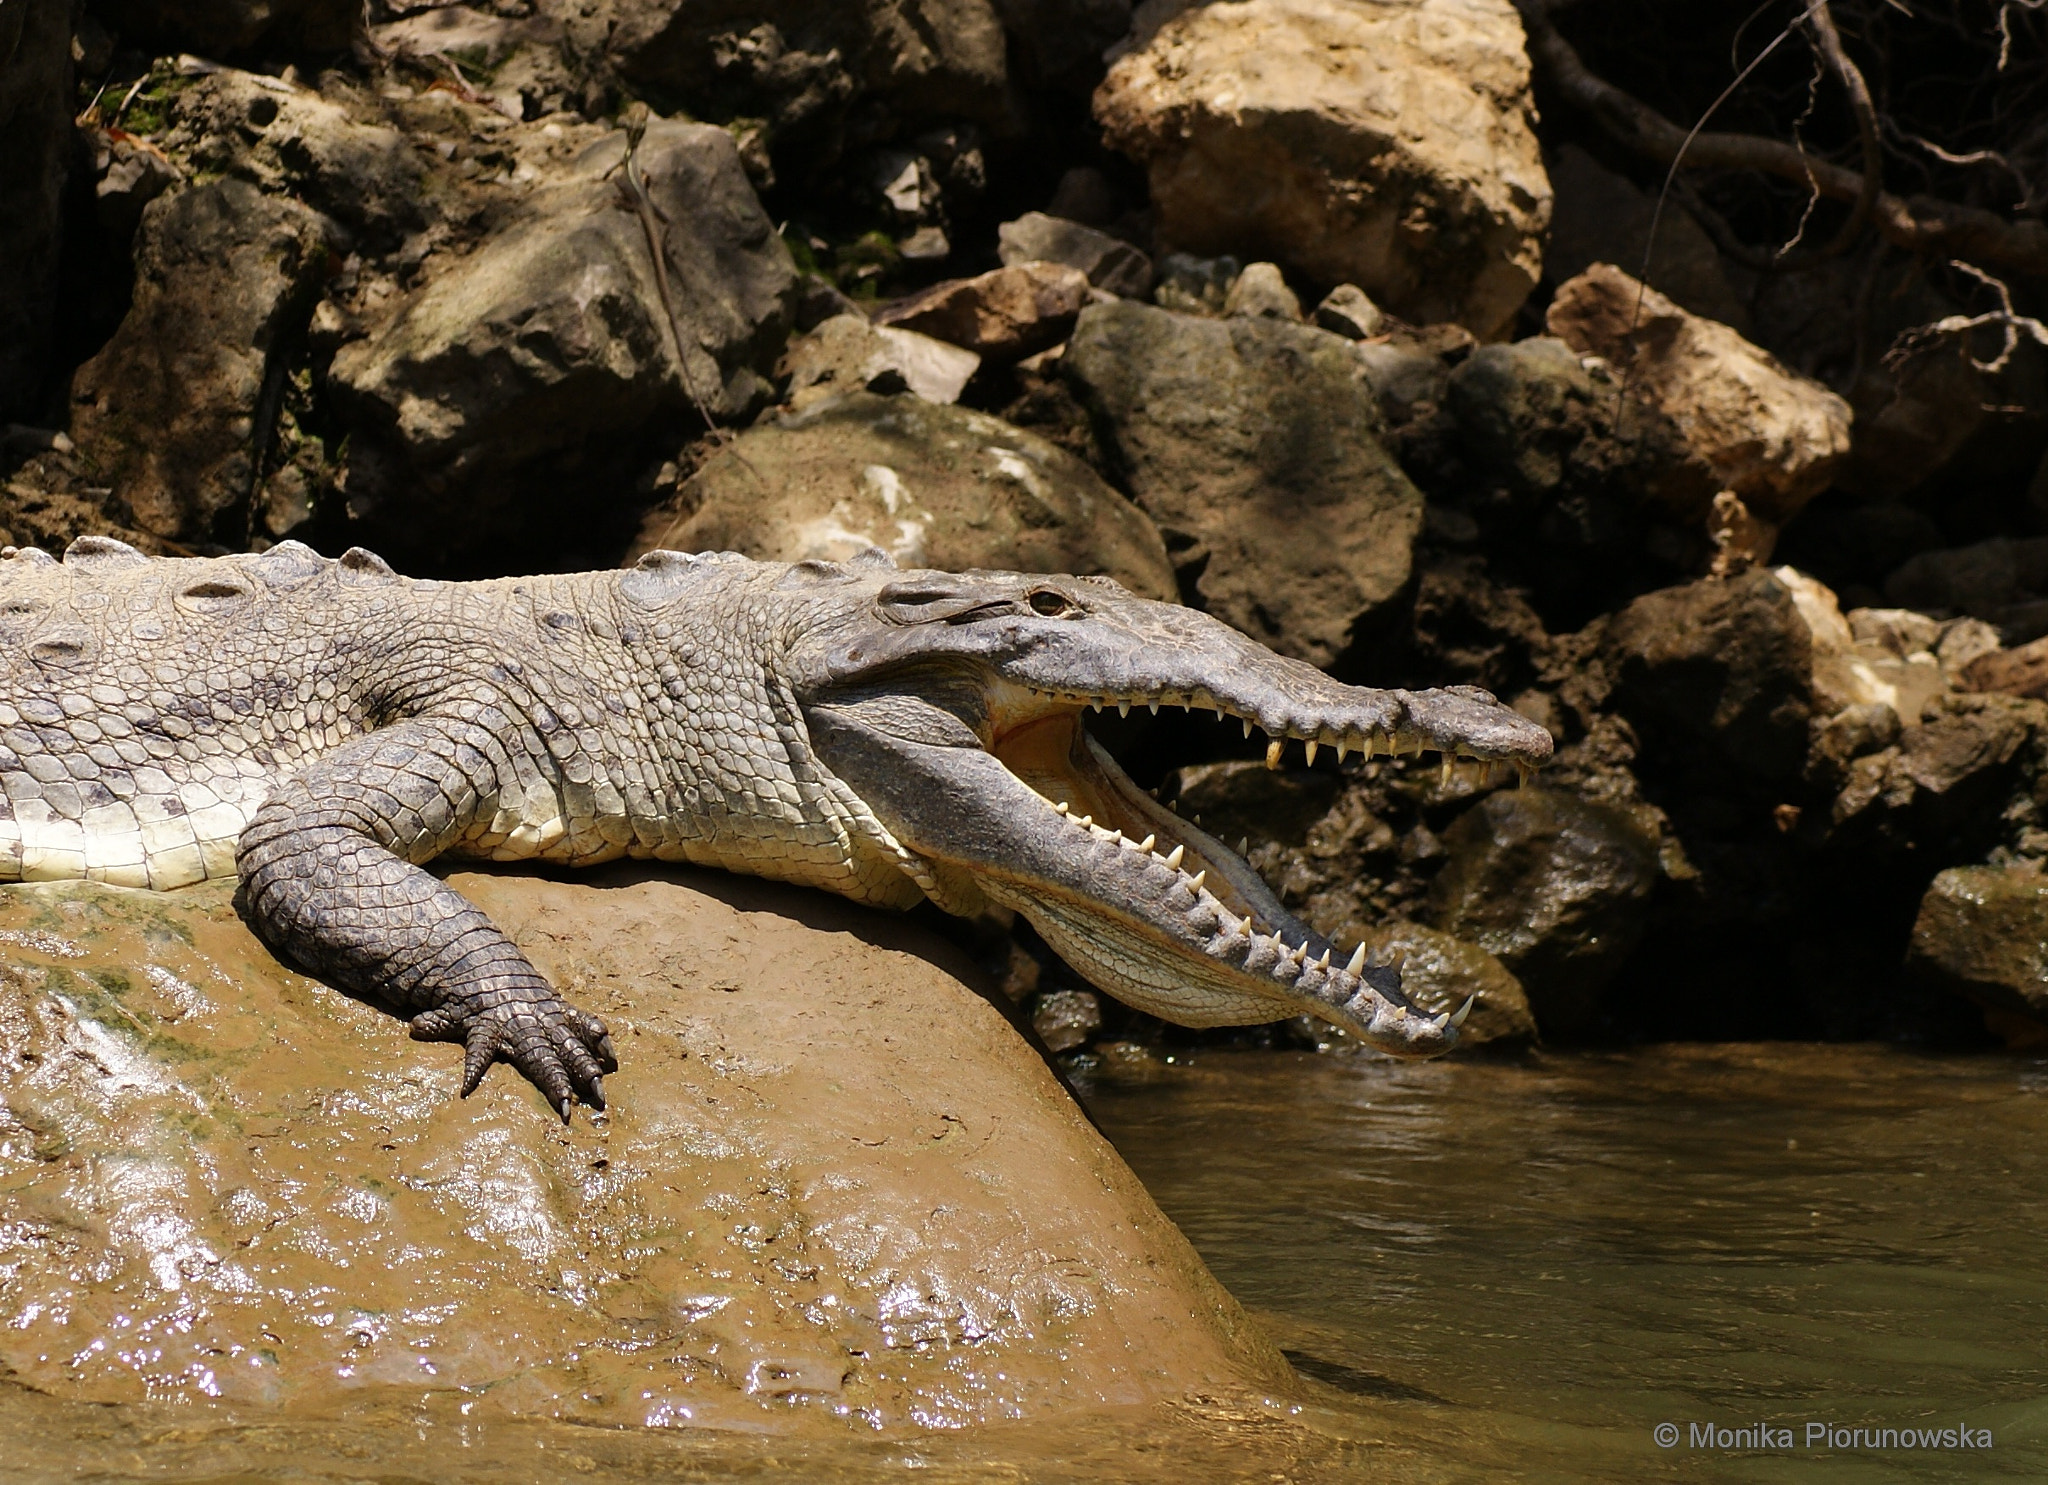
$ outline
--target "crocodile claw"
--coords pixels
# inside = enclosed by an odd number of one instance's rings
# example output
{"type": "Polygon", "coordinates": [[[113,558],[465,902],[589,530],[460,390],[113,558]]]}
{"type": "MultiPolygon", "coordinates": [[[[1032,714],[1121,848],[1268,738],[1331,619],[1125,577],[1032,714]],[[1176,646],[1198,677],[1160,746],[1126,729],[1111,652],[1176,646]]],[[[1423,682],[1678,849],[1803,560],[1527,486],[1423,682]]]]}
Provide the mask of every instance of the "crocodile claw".
{"type": "Polygon", "coordinates": [[[465,1049],[461,1096],[473,1094],[494,1062],[506,1061],[530,1081],[567,1122],[578,1099],[597,1112],[606,1108],[601,1076],[617,1069],[617,1063],[607,1028],[600,1019],[566,1003],[544,985],[538,991],[499,995],[481,1004],[452,1001],[414,1017],[409,1028],[415,1040],[461,1041],[465,1049]]]}

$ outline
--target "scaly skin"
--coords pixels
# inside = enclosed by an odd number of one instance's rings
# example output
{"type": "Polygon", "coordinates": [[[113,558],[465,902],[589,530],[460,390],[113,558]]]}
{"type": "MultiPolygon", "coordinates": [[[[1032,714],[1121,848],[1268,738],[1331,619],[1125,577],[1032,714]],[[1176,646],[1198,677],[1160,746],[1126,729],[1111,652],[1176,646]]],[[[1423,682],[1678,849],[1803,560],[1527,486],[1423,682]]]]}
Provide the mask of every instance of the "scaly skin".
{"type": "Polygon", "coordinates": [[[1470,688],[1414,693],[1345,687],[1195,612],[1136,598],[1108,579],[896,571],[879,552],[846,566],[653,552],[632,570],[457,584],[407,580],[360,550],[332,562],[293,542],[256,556],[154,561],[111,539],[82,538],[60,564],[32,548],[0,554],[0,880],[93,879],[158,890],[238,874],[251,923],[284,956],[410,1016],[413,1036],[465,1045],[465,1095],[496,1060],[512,1063],[567,1117],[573,1097],[603,1107],[602,1076],[617,1065],[603,1023],[566,1003],[484,915],[422,867],[440,855],[587,865],[629,856],[710,865],[825,888],[877,906],[1017,909],[1088,978],[1119,998],[1187,1025],[1238,1024],[1312,1012],[1398,1054],[1431,1055],[1453,1044],[1458,1019],[1411,1010],[1392,967],[1333,959],[1333,947],[1290,916],[1240,857],[1138,791],[1080,726],[1090,705],[1210,707],[1311,750],[1422,752],[1535,767],[1550,755],[1548,734],[1470,688]]]}

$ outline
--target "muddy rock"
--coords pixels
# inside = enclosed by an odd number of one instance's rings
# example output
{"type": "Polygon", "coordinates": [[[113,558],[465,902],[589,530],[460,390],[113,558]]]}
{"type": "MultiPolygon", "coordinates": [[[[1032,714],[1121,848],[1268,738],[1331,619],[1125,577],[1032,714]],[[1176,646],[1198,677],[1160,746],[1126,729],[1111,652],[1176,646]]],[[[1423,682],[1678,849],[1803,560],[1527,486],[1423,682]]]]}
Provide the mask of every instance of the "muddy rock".
{"type": "Polygon", "coordinates": [[[1035,435],[965,408],[935,406],[914,396],[853,393],[759,423],[714,454],[671,501],[649,514],[634,549],[735,550],[762,560],[848,559],[872,544],[906,565],[1108,575],[1146,597],[1172,599],[1174,578],[1155,526],[1078,458],[1035,435]]]}
{"type": "Polygon", "coordinates": [[[2032,866],[1963,866],[1939,872],[1922,900],[1913,927],[1908,967],[1924,979],[1967,996],[1985,1008],[1994,1030],[2019,1031],[2010,1023],[2015,1016],[2037,1023],[2028,1041],[2039,1046],[2048,1017],[2048,877],[2032,866]]]}
{"type": "Polygon", "coordinates": [[[1508,0],[1422,0],[1362,7],[1333,0],[1246,0],[1234,4],[1145,6],[1131,42],[1095,95],[1095,113],[1110,144],[1146,166],[1161,240],[1185,251],[1268,257],[1320,286],[1350,281],[1411,322],[1457,321],[1484,339],[1499,336],[1537,280],[1551,196],[1535,140],[1523,32],[1508,0]]]}
{"type": "Polygon", "coordinates": [[[462,1389],[484,1413],[538,1415],[608,1426],[688,1424],[775,1432],[836,1416],[865,1431],[1038,1417],[1231,1385],[1280,1386],[1286,1370],[997,1008],[959,977],[975,973],[953,951],[905,925],[814,894],[719,876],[611,871],[568,884],[508,875],[456,878],[568,993],[609,1020],[621,1054],[607,1116],[565,1128],[522,1081],[496,1069],[474,1099],[459,1100],[457,1054],[408,1041],[401,1021],[282,969],[241,926],[220,886],[165,896],[74,883],[1,888],[0,1167],[5,1173],[0,1359],[16,1383],[71,1400],[330,1406],[353,1395],[462,1389]]]}
{"type": "Polygon", "coordinates": [[[1150,259],[1131,244],[1093,227],[1040,212],[1033,212],[1001,225],[998,232],[999,254],[1005,266],[1019,266],[1034,262],[1056,263],[1081,271],[1091,286],[1122,297],[1143,298],[1152,290],[1153,270],[1150,259]]]}
{"type": "Polygon", "coordinates": [[[0,136],[7,144],[0,152],[0,306],[0,423],[41,423],[62,249],[62,203],[74,156],[70,7],[56,3],[23,3],[0,13],[0,136]]]}
{"type": "Polygon", "coordinates": [[[1731,492],[1761,521],[1780,528],[1827,484],[1848,450],[1851,418],[1848,403],[1817,382],[1794,373],[1727,326],[1690,313],[1613,266],[1599,263],[1560,287],[1547,313],[1547,328],[1581,355],[1598,356],[1626,375],[1631,391],[1674,423],[1719,490],[1731,492]]]}
{"type": "Polygon", "coordinates": [[[1520,981],[1539,1025],[1560,1033],[1584,1028],[1599,998],[1648,929],[1648,902],[1660,875],[1658,837],[1626,809],[1549,790],[1533,788],[1493,792],[1455,822],[1442,836],[1448,858],[1431,889],[1429,901],[1436,926],[1491,953],[1520,981]]]}
{"type": "Polygon", "coordinates": [[[220,57],[240,55],[261,48],[268,54],[344,52],[359,32],[365,7],[347,0],[107,0],[95,6],[95,14],[127,43],[150,45],[164,51],[189,51],[220,57]]]}
{"type": "Polygon", "coordinates": [[[1208,610],[1283,653],[1327,666],[1351,645],[1359,628],[1405,588],[1422,513],[1422,498],[1381,443],[1382,424],[1372,383],[1348,341],[1312,328],[1250,317],[1213,321],[1122,301],[1084,309],[1060,367],[1090,411],[1111,464],[1123,486],[1158,523],[1182,580],[1208,610]]]}
{"type": "Polygon", "coordinates": [[[1659,215],[1654,199],[1625,177],[1606,168],[1576,144],[1565,144],[1547,165],[1555,199],[1543,260],[1545,277],[1559,286],[1599,263],[1620,265],[1633,273],[1641,270],[1653,216],[1657,227],[1655,247],[1647,278],[1649,285],[1688,312],[1749,333],[1750,312],[1712,240],[1687,211],[1673,201],[1659,215]]]}
{"type": "Polygon", "coordinates": [[[1427,1014],[1454,1013],[1470,999],[1473,1004],[1459,1038],[1458,1049],[1533,1041],[1539,1030],[1522,985],[1495,956],[1475,944],[1422,924],[1398,920],[1366,929],[1360,938],[1372,955],[1400,959],[1403,993],[1427,1014]]]}
{"type": "Polygon", "coordinates": [[[1015,127],[1002,22],[990,0],[852,0],[826,5],[789,0],[742,4],[727,0],[617,0],[605,53],[637,93],[672,99],[694,116],[716,121],[754,120],[764,125],[779,175],[800,181],[818,178],[864,136],[914,133],[918,125],[961,120],[1001,134],[1015,127]]]}
{"type": "Polygon", "coordinates": [[[971,278],[948,281],[884,309],[875,318],[877,324],[915,331],[972,351],[992,361],[1013,361],[1049,348],[1066,338],[1086,297],[1090,281],[1085,273],[1060,263],[1028,262],[1006,266],[971,278]]]}
{"type": "Polygon", "coordinates": [[[344,488],[351,517],[389,536],[393,550],[441,553],[474,540],[478,521],[490,521],[498,541],[534,540],[533,531],[561,515],[560,501],[594,473],[636,464],[650,430],[704,416],[727,420],[753,410],[772,393],[764,377],[782,347],[793,313],[797,278],[788,253],[752,191],[730,134],[713,126],[657,121],[648,127],[634,158],[651,210],[629,210],[611,176],[628,145],[619,133],[593,144],[568,179],[530,197],[512,220],[473,252],[429,269],[426,284],[371,333],[342,347],[333,360],[331,385],[356,431],[344,488]],[[650,221],[664,246],[659,268],[648,250],[650,221]]]}
{"type": "Polygon", "coordinates": [[[1646,746],[1673,760],[1704,751],[1738,773],[1763,781],[1786,781],[1798,777],[1806,752],[1808,723],[1814,712],[1812,635],[1791,589],[1771,571],[1756,569],[1730,580],[1707,579],[1643,595],[1613,616],[1604,629],[1603,656],[1614,680],[1613,703],[1641,733],[1646,746]]]}
{"type": "Polygon", "coordinates": [[[137,236],[135,301],[110,343],[74,377],[72,435],[97,476],[133,512],[134,523],[162,538],[243,546],[249,537],[249,507],[270,443],[290,354],[310,314],[328,263],[328,225],[319,214],[293,200],[264,195],[242,180],[221,180],[161,197],[146,210],[137,236]]]}
{"type": "Polygon", "coordinates": [[[798,410],[824,399],[860,389],[886,393],[908,390],[929,403],[955,403],[982,362],[976,353],[913,331],[872,324],[864,314],[854,313],[832,316],[789,346],[778,364],[778,373],[788,378],[787,399],[798,410]]]}
{"type": "Polygon", "coordinates": [[[1831,809],[1831,826],[1849,838],[1939,856],[1980,855],[1995,845],[2021,845],[2037,858],[2048,853],[2040,801],[2033,797],[2043,772],[2042,744],[2048,737],[2048,704],[2018,697],[1968,694],[1942,697],[1920,721],[1898,730],[1893,743],[1877,728],[1844,772],[1831,809]]]}

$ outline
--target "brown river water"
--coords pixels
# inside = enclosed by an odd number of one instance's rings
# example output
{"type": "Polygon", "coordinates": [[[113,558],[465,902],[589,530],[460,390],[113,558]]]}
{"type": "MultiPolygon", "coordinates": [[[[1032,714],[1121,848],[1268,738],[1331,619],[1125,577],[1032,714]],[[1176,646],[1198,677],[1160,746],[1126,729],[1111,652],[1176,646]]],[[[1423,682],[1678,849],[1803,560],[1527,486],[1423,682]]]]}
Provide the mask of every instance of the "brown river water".
{"type": "Polygon", "coordinates": [[[2048,1479],[2048,1060],[1924,1055],[1885,1047],[1781,1045],[1681,1047],[1410,1065],[1310,1055],[1220,1052],[1083,1087],[1092,1113],[1226,1285],[1269,1329],[1305,1376],[1300,1397],[1202,1397],[1170,1412],[879,1441],[469,1421],[456,1397],[372,1402],[323,1420],[61,1403],[0,1386],[0,1480],[500,1480],[1097,1482],[1530,1480],[1957,1481],[2048,1479]],[[1882,1430],[1956,1430],[1930,1447],[1902,1445],[1882,1430]]]}

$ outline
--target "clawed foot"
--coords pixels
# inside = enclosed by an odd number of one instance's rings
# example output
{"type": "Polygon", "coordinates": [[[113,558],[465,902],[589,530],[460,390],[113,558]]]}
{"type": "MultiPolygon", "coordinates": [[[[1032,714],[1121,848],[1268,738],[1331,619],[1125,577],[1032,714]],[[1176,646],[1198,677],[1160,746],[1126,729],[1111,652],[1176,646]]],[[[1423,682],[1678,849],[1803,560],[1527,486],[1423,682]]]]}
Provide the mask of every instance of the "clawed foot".
{"type": "Polygon", "coordinates": [[[544,984],[535,987],[497,988],[449,1001],[410,1020],[411,1037],[420,1041],[457,1041],[466,1047],[462,1096],[471,1094],[494,1062],[507,1062],[533,1083],[567,1123],[577,1098],[599,1112],[606,1107],[601,1077],[618,1069],[608,1029],[601,1020],[571,1005],[544,984]]]}

